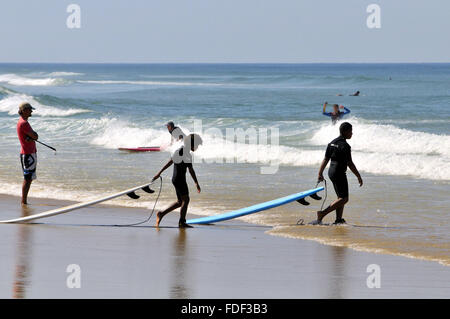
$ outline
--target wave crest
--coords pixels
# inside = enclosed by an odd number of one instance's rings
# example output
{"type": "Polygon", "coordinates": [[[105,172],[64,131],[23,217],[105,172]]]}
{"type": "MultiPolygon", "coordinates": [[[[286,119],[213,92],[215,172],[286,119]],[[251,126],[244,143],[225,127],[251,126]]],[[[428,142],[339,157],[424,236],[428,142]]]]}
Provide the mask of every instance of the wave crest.
{"type": "Polygon", "coordinates": [[[71,108],[67,109],[63,109],[52,106],[45,105],[40,103],[34,98],[25,94],[14,93],[8,95],[0,101],[0,112],[6,112],[10,115],[16,115],[18,111],[18,107],[21,103],[25,101],[29,103],[36,108],[35,112],[33,114],[37,116],[52,116],[63,117],[89,112],[88,110],[71,108]]]}

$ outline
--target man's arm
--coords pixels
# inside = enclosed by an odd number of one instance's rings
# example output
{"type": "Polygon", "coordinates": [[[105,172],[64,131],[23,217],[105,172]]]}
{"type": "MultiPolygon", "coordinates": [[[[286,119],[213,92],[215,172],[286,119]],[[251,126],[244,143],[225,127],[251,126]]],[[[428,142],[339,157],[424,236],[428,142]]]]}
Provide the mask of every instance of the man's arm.
{"type": "Polygon", "coordinates": [[[26,137],[27,140],[31,139],[32,140],[38,140],[38,135],[31,127],[28,122],[27,122],[22,125],[21,129],[23,133],[26,137]]]}
{"type": "Polygon", "coordinates": [[[326,101],[323,106],[323,115],[331,116],[331,112],[328,112],[327,114],[326,109],[328,103],[326,101]]]}
{"type": "Polygon", "coordinates": [[[343,115],[348,114],[351,112],[349,109],[344,106],[343,107],[344,110],[343,115]]]}
{"type": "Polygon", "coordinates": [[[163,172],[169,167],[173,164],[172,158],[171,160],[169,160],[161,170],[153,177],[152,182],[157,179],[159,178],[162,173],[163,172]]]}
{"type": "Polygon", "coordinates": [[[27,134],[27,136],[34,140],[38,140],[38,135],[35,131],[31,131],[31,132],[27,134]]]}
{"type": "Polygon", "coordinates": [[[318,181],[320,181],[320,182],[324,180],[323,176],[323,172],[327,165],[330,159],[326,157],[325,157],[322,162],[319,170],[318,177],[318,181]]]}
{"type": "Polygon", "coordinates": [[[356,167],[352,161],[350,161],[349,163],[348,161],[348,166],[350,169],[355,175],[358,179],[358,181],[360,185],[360,188],[363,184],[363,181],[359,173],[359,172],[356,167]]]}
{"type": "Polygon", "coordinates": [[[192,165],[189,165],[188,168],[189,171],[191,176],[195,183],[198,193],[202,192],[200,187],[194,170],[192,165]]]}

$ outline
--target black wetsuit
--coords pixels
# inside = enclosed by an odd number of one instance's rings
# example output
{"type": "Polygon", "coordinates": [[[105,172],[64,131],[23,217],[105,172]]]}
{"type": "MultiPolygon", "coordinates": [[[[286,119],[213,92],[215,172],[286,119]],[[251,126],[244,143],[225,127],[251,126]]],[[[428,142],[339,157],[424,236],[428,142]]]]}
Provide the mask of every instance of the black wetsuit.
{"type": "Polygon", "coordinates": [[[173,171],[172,182],[175,188],[178,200],[181,200],[181,197],[189,194],[188,186],[186,180],[186,173],[188,167],[192,167],[192,158],[189,152],[186,154],[184,154],[185,150],[184,147],[181,147],[175,151],[175,152],[172,156],[174,167],[173,171]]]}
{"type": "Polygon", "coordinates": [[[340,136],[328,144],[325,155],[326,158],[331,160],[330,166],[328,172],[329,177],[333,183],[334,188],[338,197],[343,198],[348,197],[348,183],[346,173],[348,163],[352,161],[351,154],[351,148],[344,137],[340,136]]]}

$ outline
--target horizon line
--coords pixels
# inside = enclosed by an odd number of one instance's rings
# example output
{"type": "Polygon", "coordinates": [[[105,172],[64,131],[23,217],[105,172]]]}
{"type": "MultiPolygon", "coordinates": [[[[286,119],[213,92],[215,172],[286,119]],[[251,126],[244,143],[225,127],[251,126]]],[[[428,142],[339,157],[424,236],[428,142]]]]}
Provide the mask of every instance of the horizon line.
{"type": "Polygon", "coordinates": [[[284,64],[288,65],[297,64],[450,64],[450,61],[444,62],[445,61],[421,62],[6,62],[0,61],[0,64],[206,64],[204,65],[211,64],[284,64]]]}

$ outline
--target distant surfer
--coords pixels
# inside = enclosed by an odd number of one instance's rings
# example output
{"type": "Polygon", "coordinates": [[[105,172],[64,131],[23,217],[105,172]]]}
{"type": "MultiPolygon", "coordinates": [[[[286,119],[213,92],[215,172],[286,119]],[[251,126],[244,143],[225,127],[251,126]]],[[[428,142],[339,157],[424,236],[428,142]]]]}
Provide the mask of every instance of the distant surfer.
{"type": "Polygon", "coordinates": [[[350,94],[350,96],[359,96],[360,92],[361,91],[357,91],[353,94],[350,94]]]}
{"type": "Polygon", "coordinates": [[[329,206],[323,210],[317,212],[317,221],[312,223],[320,224],[325,216],[336,209],[336,219],[334,224],[342,224],[346,221],[342,218],[345,204],[348,202],[349,195],[348,190],[348,183],[346,173],[348,166],[358,179],[359,185],[363,186],[363,181],[357,169],[352,160],[351,153],[351,147],[345,140],[352,138],[352,124],[345,122],[340,125],[340,136],[328,144],[325,154],[325,156],[321,164],[318,175],[318,181],[324,181],[323,172],[330,160],[331,162],[328,172],[329,177],[332,182],[338,199],[329,206]]]}
{"type": "Polygon", "coordinates": [[[22,199],[21,201],[22,205],[27,205],[27,198],[30,187],[33,180],[36,179],[37,153],[35,140],[38,140],[38,134],[33,130],[28,122],[28,118],[31,117],[34,109],[29,103],[24,102],[19,105],[18,113],[20,116],[17,126],[17,133],[21,146],[20,157],[24,180],[22,186],[22,199]]]}
{"type": "Polygon", "coordinates": [[[175,126],[174,122],[170,121],[167,124],[166,122],[166,126],[168,130],[171,135],[171,145],[175,142],[182,141],[186,136],[185,134],[179,127],[175,126]]]}
{"type": "Polygon", "coordinates": [[[186,180],[186,173],[188,169],[199,194],[201,191],[192,163],[192,156],[190,152],[193,152],[197,150],[198,146],[202,144],[202,138],[197,134],[190,134],[184,138],[184,145],[179,148],[171,154],[171,158],[159,172],[153,177],[152,181],[158,179],[162,173],[173,164],[174,166],[172,179],[172,183],[176,189],[177,201],[175,202],[164,210],[157,212],[156,227],[158,227],[163,217],[173,210],[181,207],[180,212],[179,227],[182,228],[192,227],[186,223],[186,216],[189,203],[190,200],[188,186],[186,180]]]}
{"type": "Polygon", "coordinates": [[[325,102],[323,106],[323,115],[325,115],[331,117],[332,123],[334,124],[341,118],[345,115],[350,113],[350,110],[342,105],[340,107],[342,109],[344,109],[344,113],[339,110],[339,105],[338,104],[334,104],[333,107],[333,112],[326,112],[326,108],[328,104],[328,102],[325,102]]]}

